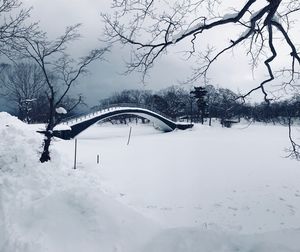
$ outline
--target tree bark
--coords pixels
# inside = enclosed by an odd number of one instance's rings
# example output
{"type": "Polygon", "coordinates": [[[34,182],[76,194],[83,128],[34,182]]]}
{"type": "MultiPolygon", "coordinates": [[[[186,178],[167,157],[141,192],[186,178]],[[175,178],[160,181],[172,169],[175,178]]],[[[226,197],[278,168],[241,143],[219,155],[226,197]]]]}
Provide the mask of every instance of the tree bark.
{"type": "Polygon", "coordinates": [[[40,158],[40,162],[42,163],[50,161],[51,157],[50,159],[50,153],[49,148],[51,143],[52,133],[49,131],[47,131],[45,135],[43,151],[41,156],[40,158]]]}
{"type": "Polygon", "coordinates": [[[53,135],[53,129],[55,125],[54,119],[55,113],[54,102],[54,98],[52,97],[53,98],[49,98],[50,107],[49,112],[49,121],[46,129],[42,155],[41,154],[40,161],[42,163],[47,162],[51,160],[50,156],[50,152],[49,150],[51,142],[53,135]]]}

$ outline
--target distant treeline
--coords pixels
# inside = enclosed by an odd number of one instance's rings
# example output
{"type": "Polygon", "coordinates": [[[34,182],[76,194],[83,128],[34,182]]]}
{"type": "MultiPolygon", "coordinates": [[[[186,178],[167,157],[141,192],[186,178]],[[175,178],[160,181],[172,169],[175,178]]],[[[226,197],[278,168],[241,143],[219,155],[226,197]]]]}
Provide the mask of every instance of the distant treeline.
{"type": "MultiPolygon", "coordinates": [[[[98,105],[90,109],[95,110],[115,104],[130,104],[147,108],[160,113],[173,120],[182,121],[202,122],[202,118],[210,125],[212,117],[218,119],[224,125],[229,127],[232,122],[237,122],[242,118],[259,122],[287,124],[290,118],[300,118],[300,95],[296,95],[289,99],[282,101],[272,101],[269,105],[263,102],[257,104],[243,103],[237,94],[228,89],[220,88],[216,88],[211,85],[203,87],[206,92],[202,92],[202,97],[196,97],[195,93],[178,86],[173,86],[156,92],[149,90],[126,90],[115,93],[109,97],[100,101],[98,105]]],[[[46,101],[45,93],[43,88],[34,88],[35,93],[30,89],[26,99],[18,94],[21,92],[11,92],[4,95],[12,101],[10,104],[15,111],[15,113],[20,119],[29,123],[42,122],[47,122],[47,115],[49,112],[49,105],[46,101]]],[[[72,110],[77,99],[66,96],[61,105],[69,112],[65,115],[58,115],[64,117],[77,116],[80,110],[72,110]]],[[[120,123],[125,123],[134,119],[136,122],[136,116],[119,116],[109,121],[120,123]]],[[[38,75],[31,65],[24,65],[19,72],[26,72],[30,76],[34,76],[38,75]]],[[[9,76],[12,78],[17,78],[13,71],[9,76]]],[[[145,118],[140,118],[140,121],[147,122],[145,118]]],[[[6,86],[10,83],[6,81],[6,86]]]]}
{"type": "MultiPolygon", "coordinates": [[[[105,99],[101,100],[99,105],[92,108],[94,111],[98,108],[108,106],[114,104],[135,104],[138,106],[146,107],[155,111],[158,111],[170,118],[174,120],[186,120],[194,122],[201,122],[201,110],[206,112],[202,115],[210,124],[212,118],[218,118],[222,124],[238,121],[242,118],[259,122],[274,123],[287,123],[289,118],[299,118],[300,114],[300,95],[295,96],[287,100],[281,101],[274,101],[269,104],[264,102],[256,104],[245,103],[238,99],[239,95],[228,89],[220,88],[216,88],[211,85],[205,86],[206,93],[204,97],[205,102],[200,104],[195,96],[192,95],[190,91],[180,87],[174,86],[155,92],[148,90],[125,90],[121,92],[115,93],[111,96],[105,99]]],[[[120,119],[124,120],[124,115],[120,119]]]]}

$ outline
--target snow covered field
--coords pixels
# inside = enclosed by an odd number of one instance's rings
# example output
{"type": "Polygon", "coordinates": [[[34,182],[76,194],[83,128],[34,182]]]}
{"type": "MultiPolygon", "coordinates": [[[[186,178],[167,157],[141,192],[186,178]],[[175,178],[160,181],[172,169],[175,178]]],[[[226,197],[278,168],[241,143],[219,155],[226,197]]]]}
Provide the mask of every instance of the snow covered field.
{"type": "Polygon", "coordinates": [[[73,170],[74,141],[55,140],[52,148],[53,158],[52,162],[47,164],[39,164],[37,150],[41,143],[41,136],[34,132],[34,127],[26,125],[5,113],[0,113],[0,252],[82,251],[167,252],[230,252],[234,251],[277,252],[300,251],[300,167],[299,162],[285,158],[284,148],[289,146],[286,127],[278,126],[251,125],[248,129],[242,124],[230,129],[197,125],[192,130],[161,133],[150,126],[132,125],[132,137],[129,145],[127,145],[129,126],[95,125],[78,136],[78,170],[73,170]],[[100,164],[96,163],[98,153],[100,157],[100,164]]]}

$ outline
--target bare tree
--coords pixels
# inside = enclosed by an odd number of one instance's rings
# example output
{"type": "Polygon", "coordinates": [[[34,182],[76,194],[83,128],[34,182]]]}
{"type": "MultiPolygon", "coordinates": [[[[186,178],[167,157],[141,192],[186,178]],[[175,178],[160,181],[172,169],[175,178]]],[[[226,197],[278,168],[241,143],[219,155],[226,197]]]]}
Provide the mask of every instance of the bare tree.
{"type": "Polygon", "coordinates": [[[288,133],[289,139],[291,143],[291,147],[288,149],[287,150],[289,153],[288,157],[294,158],[298,160],[300,159],[300,145],[297,143],[295,141],[293,137],[292,126],[293,122],[291,117],[288,117],[288,129],[289,129],[288,133]]]}
{"type": "Polygon", "coordinates": [[[153,105],[161,112],[175,120],[177,120],[177,116],[179,118],[185,115],[186,106],[189,102],[187,100],[189,96],[187,92],[182,88],[177,86],[171,86],[171,87],[164,89],[157,93],[153,100],[153,105]]]}
{"type": "MultiPolygon", "coordinates": [[[[88,55],[76,60],[71,57],[67,53],[68,45],[80,37],[78,31],[79,25],[75,25],[67,28],[63,35],[54,40],[49,40],[45,33],[40,32],[33,37],[20,37],[18,41],[13,46],[13,50],[11,54],[13,57],[26,58],[33,60],[39,66],[46,84],[46,90],[45,94],[47,98],[49,112],[48,112],[43,151],[40,160],[42,162],[46,162],[50,160],[50,153],[49,149],[53,135],[53,128],[60,122],[61,118],[60,114],[66,112],[62,105],[64,100],[69,92],[75,84],[78,79],[82,74],[86,73],[88,65],[97,60],[102,60],[105,53],[109,50],[108,47],[91,50],[88,55]]],[[[81,98],[80,96],[76,103],[73,107],[81,103],[81,98]]]]}
{"type": "Polygon", "coordinates": [[[30,15],[30,9],[26,9],[22,7],[22,2],[18,0],[0,0],[0,54],[4,54],[7,55],[9,48],[8,46],[12,43],[15,38],[28,36],[28,37],[32,36],[36,32],[37,24],[35,23],[28,23],[28,19],[30,15]]]}
{"type": "Polygon", "coordinates": [[[7,64],[7,59],[3,56],[5,55],[9,57],[10,45],[14,43],[15,39],[21,36],[25,37],[26,36],[30,37],[34,35],[36,31],[37,25],[36,23],[29,23],[30,11],[32,9],[25,9],[20,0],[0,0],[0,55],[2,62],[6,62],[6,63],[1,63],[0,72],[1,76],[7,69],[8,64],[7,64]]]}
{"type": "Polygon", "coordinates": [[[245,53],[249,56],[253,67],[257,67],[261,63],[265,66],[267,77],[246,93],[240,96],[242,100],[257,90],[261,90],[266,102],[270,103],[270,97],[265,86],[281,75],[285,77],[283,88],[289,87],[296,88],[296,82],[300,77],[300,58],[297,45],[296,37],[292,36],[293,26],[299,25],[298,17],[300,10],[300,0],[252,0],[236,1],[202,0],[177,0],[171,1],[143,0],[113,0],[114,15],[102,14],[106,24],[105,32],[106,38],[110,41],[129,45],[133,48],[131,60],[128,64],[128,71],[139,70],[145,76],[149,70],[160,56],[167,53],[168,49],[186,41],[190,41],[190,47],[186,50],[189,58],[195,55],[200,56],[200,61],[189,81],[194,81],[202,77],[206,80],[209,69],[222,55],[242,44],[246,49],[245,53]],[[216,51],[209,47],[206,51],[200,44],[206,31],[219,29],[231,25],[239,34],[225,42],[223,47],[216,51]],[[288,47],[290,62],[288,66],[284,63],[281,68],[276,69],[272,64],[277,59],[279,50],[277,39],[281,39],[288,47]]]}
{"type": "Polygon", "coordinates": [[[33,108],[37,106],[38,100],[45,90],[45,80],[42,72],[38,65],[26,62],[22,62],[12,66],[9,65],[4,69],[0,76],[1,93],[7,98],[14,103],[13,107],[17,106],[18,110],[18,117],[22,120],[24,120],[29,123],[32,121],[33,114],[32,113],[37,111],[33,108]]]}

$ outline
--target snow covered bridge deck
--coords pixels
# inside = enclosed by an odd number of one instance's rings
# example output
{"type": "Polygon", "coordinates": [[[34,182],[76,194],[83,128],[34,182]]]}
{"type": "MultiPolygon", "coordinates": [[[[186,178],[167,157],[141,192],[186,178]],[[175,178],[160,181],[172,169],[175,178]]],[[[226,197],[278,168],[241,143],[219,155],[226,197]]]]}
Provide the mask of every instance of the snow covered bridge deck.
{"type": "Polygon", "coordinates": [[[53,134],[57,137],[64,139],[69,139],[73,138],[80,133],[92,125],[100,121],[117,116],[122,115],[136,115],[147,119],[154,123],[154,125],[160,129],[165,132],[169,132],[178,129],[184,130],[188,128],[192,128],[194,124],[188,123],[176,122],[163,115],[159,112],[155,112],[149,109],[136,106],[130,106],[128,104],[124,105],[114,105],[104,108],[98,110],[88,114],[78,117],[72,118],[68,118],[63,122],[54,130],[53,134]],[[64,125],[69,126],[64,128],[64,125]]]}

